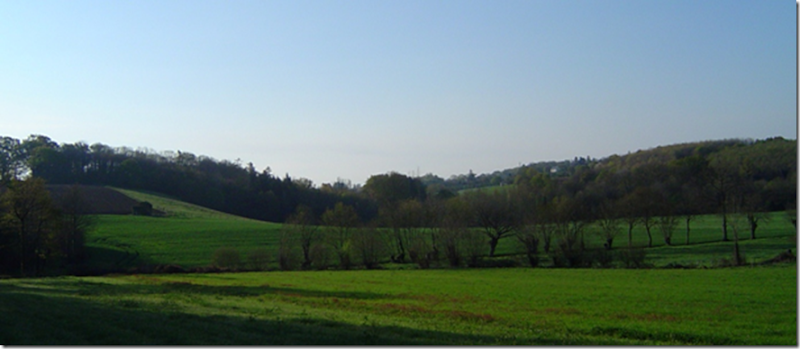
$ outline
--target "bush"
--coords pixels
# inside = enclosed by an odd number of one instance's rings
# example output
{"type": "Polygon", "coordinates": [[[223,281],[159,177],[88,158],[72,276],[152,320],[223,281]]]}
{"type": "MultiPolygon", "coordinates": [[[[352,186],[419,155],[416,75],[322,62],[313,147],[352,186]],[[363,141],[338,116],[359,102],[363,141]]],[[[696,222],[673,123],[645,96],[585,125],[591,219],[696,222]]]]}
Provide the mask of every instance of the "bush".
{"type": "Polygon", "coordinates": [[[731,267],[742,266],[746,265],[746,260],[744,254],[740,254],[738,265],[736,262],[733,258],[722,258],[714,261],[713,263],[713,267],[722,268],[731,267]]]}
{"type": "Polygon", "coordinates": [[[270,257],[269,252],[266,248],[260,247],[251,251],[248,257],[248,261],[249,267],[253,270],[267,270],[269,266],[270,261],[270,257]]]}
{"type": "Polygon", "coordinates": [[[212,257],[212,265],[217,267],[230,269],[235,271],[239,267],[241,263],[241,259],[239,251],[234,248],[228,247],[222,247],[217,249],[214,253],[212,257]]]}
{"type": "Polygon", "coordinates": [[[646,250],[643,248],[625,248],[618,250],[617,256],[620,261],[624,264],[626,268],[644,268],[649,266],[645,262],[646,254],[646,250]]]}
{"type": "Polygon", "coordinates": [[[327,245],[323,244],[317,244],[312,246],[309,253],[311,257],[312,262],[311,267],[318,270],[323,270],[328,269],[332,255],[332,251],[327,245]]]}
{"type": "Polygon", "coordinates": [[[153,208],[152,204],[146,201],[142,201],[144,202],[140,202],[137,206],[132,207],[132,212],[135,215],[146,216],[152,216],[153,214],[153,208]]]}
{"type": "Polygon", "coordinates": [[[511,259],[483,259],[478,261],[475,267],[480,268],[511,268],[520,267],[521,265],[517,260],[511,259]]]}
{"type": "Polygon", "coordinates": [[[557,248],[550,256],[555,267],[582,268],[587,268],[592,266],[593,258],[593,254],[588,251],[581,251],[577,249],[567,249],[557,248]]]}
{"type": "Polygon", "coordinates": [[[611,268],[614,259],[613,255],[610,250],[604,249],[600,249],[595,251],[592,258],[598,267],[602,268],[611,268]]]}
{"type": "Polygon", "coordinates": [[[157,265],[154,270],[154,273],[158,273],[162,274],[164,273],[168,274],[177,273],[182,273],[186,272],[183,268],[177,265],[157,265]]]}

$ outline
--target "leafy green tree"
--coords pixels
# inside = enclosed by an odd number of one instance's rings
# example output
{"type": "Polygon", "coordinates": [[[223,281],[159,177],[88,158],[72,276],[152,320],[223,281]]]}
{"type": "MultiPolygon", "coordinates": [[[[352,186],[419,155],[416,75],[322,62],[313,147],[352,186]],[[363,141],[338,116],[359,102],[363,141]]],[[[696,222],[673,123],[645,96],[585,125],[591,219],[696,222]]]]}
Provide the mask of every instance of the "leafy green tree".
{"type": "Polygon", "coordinates": [[[89,214],[90,210],[89,204],[82,191],[78,185],[73,185],[67,191],[59,200],[59,206],[61,210],[61,219],[59,239],[62,253],[68,264],[75,264],[83,261],[86,257],[85,244],[85,234],[96,225],[96,221],[95,217],[89,214]]]}
{"type": "Polygon", "coordinates": [[[320,235],[318,227],[315,223],[316,220],[310,207],[303,205],[299,205],[296,209],[294,214],[289,217],[284,225],[284,229],[288,230],[298,242],[300,246],[303,256],[302,268],[307,269],[311,267],[312,263],[311,249],[313,245],[321,242],[320,235]]]}
{"type": "Polygon", "coordinates": [[[23,160],[23,155],[20,141],[10,137],[0,137],[0,184],[5,184],[13,180],[19,179],[20,175],[24,172],[24,168],[25,164],[23,160]]]}
{"type": "Polygon", "coordinates": [[[499,192],[487,193],[483,191],[476,191],[465,194],[465,198],[469,204],[474,218],[474,223],[482,229],[483,234],[489,238],[490,251],[488,256],[493,257],[497,246],[500,240],[513,235],[522,224],[522,213],[519,198],[512,192],[507,193],[499,192]]]}
{"type": "Polygon", "coordinates": [[[610,251],[613,247],[613,242],[615,238],[621,234],[621,225],[620,212],[615,202],[613,202],[606,200],[601,203],[597,222],[600,228],[600,235],[605,239],[604,248],[610,251]]]}
{"type": "MultiPolygon", "coordinates": [[[[32,262],[36,275],[40,272],[45,262],[57,252],[56,227],[58,216],[43,179],[32,177],[22,181],[14,180],[10,182],[7,189],[0,199],[4,213],[2,217],[5,230],[14,236],[14,241],[12,245],[16,245],[16,258],[19,265],[20,274],[25,276],[32,262]]],[[[5,253],[13,253],[10,248],[5,253]]]]}
{"type": "Polygon", "coordinates": [[[371,176],[364,185],[363,190],[368,195],[374,199],[382,207],[390,207],[399,202],[411,199],[424,201],[426,197],[426,192],[424,184],[418,179],[412,178],[392,171],[391,173],[371,176]]]}
{"type": "Polygon", "coordinates": [[[386,247],[384,241],[381,237],[381,233],[377,227],[371,226],[365,228],[355,229],[352,235],[353,249],[354,254],[359,258],[362,265],[368,269],[376,269],[379,265],[380,259],[386,254],[386,247]]]}
{"type": "Polygon", "coordinates": [[[740,190],[743,184],[743,180],[740,154],[725,152],[714,156],[710,163],[711,172],[710,179],[708,183],[711,193],[713,199],[719,209],[719,213],[722,218],[722,225],[723,241],[729,241],[728,234],[728,220],[731,207],[736,205],[737,200],[741,199],[741,194],[740,190]]]}
{"type": "Polygon", "coordinates": [[[661,213],[659,204],[663,198],[656,190],[648,186],[639,187],[622,199],[622,204],[627,212],[625,220],[629,226],[629,248],[632,244],[631,230],[634,224],[640,223],[644,226],[648,239],[648,247],[652,247],[652,230],[656,224],[656,218],[661,213]]]}
{"type": "Polygon", "coordinates": [[[664,214],[656,219],[656,224],[657,228],[662,234],[664,241],[666,245],[671,246],[672,244],[672,237],[675,230],[678,224],[678,217],[673,215],[668,214],[664,214]]]}
{"type": "Polygon", "coordinates": [[[333,248],[336,252],[341,267],[348,270],[351,266],[351,235],[353,231],[359,224],[359,219],[357,214],[353,207],[342,203],[337,203],[333,208],[325,211],[322,216],[322,221],[327,229],[327,241],[333,248]]]}
{"type": "Polygon", "coordinates": [[[469,207],[466,201],[459,197],[455,197],[444,202],[440,218],[438,221],[438,240],[444,252],[445,257],[451,267],[457,267],[463,263],[468,238],[467,235],[469,231],[468,224],[470,217],[470,212],[469,207]]]}

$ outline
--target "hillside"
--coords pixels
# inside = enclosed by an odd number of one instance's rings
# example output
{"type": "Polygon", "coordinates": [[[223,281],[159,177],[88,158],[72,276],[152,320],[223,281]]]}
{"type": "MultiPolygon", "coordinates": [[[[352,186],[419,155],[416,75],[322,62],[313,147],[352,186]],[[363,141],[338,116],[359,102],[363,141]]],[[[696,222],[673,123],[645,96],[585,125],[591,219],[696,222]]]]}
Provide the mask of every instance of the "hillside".
{"type": "MultiPolygon", "coordinates": [[[[77,185],[79,192],[85,203],[83,213],[88,214],[109,214],[122,215],[131,214],[134,206],[138,205],[139,201],[118,191],[106,187],[85,185],[77,185]]],[[[63,207],[63,201],[66,194],[73,186],[67,185],[48,185],[47,187],[54,202],[63,207]]]]}
{"type": "Polygon", "coordinates": [[[444,179],[433,174],[428,174],[419,178],[427,185],[440,185],[453,191],[513,184],[521,170],[531,170],[541,173],[549,173],[552,177],[561,178],[573,175],[577,169],[586,167],[600,170],[627,171],[646,165],[667,165],[673,162],[693,155],[711,158],[721,155],[736,155],[747,159],[757,168],[777,168],[796,173],[797,155],[797,141],[777,137],[763,140],[738,139],[714,140],[682,143],[659,146],[647,149],[642,149],[624,154],[612,154],[603,158],[577,157],[571,160],[533,162],[522,166],[495,171],[491,173],[477,174],[472,173],[457,175],[444,179]]]}

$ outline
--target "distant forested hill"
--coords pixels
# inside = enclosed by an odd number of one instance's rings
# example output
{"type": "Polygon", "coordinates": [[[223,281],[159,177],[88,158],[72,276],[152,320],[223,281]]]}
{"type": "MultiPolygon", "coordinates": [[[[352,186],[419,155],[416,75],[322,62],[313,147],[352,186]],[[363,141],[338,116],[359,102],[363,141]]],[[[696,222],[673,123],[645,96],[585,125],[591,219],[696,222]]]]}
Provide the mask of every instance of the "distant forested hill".
{"type": "Polygon", "coordinates": [[[735,139],[703,141],[660,146],[623,155],[616,154],[600,159],[589,157],[576,157],[572,160],[537,162],[513,168],[477,175],[473,173],[454,175],[447,179],[430,174],[420,177],[423,183],[449,189],[455,192],[466,189],[514,184],[520,174],[526,172],[547,173],[554,178],[564,178],[574,175],[577,171],[588,168],[606,172],[630,171],[641,167],[666,165],[691,156],[707,159],[719,157],[740,156],[748,162],[753,169],[758,169],[758,179],[769,180],[778,177],[786,178],[797,171],[797,141],[778,137],[758,141],[735,139]]]}
{"type": "Polygon", "coordinates": [[[282,179],[273,175],[268,169],[260,172],[256,171],[252,164],[245,165],[225,160],[219,161],[212,158],[179,151],[157,153],[148,149],[113,148],[100,143],[90,145],[83,143],[57,143],[46,136],[33,135],[22,141],[9,137],[0,137],[0,182],[29,175],[42,178],[50,184],[108,185],[123,188],[159,192],[195,204],[228,213],[261,220],[281,222],[300,205],[307,205],[318,215],[338,202],[342,202],[355,208],[362,219],[370,219],[376,214],[377,208],[371,201],[355,194],[351,187],[341,183],[314,188],[309,180],[294,180],[287,175],[282,179]]]}
{"type": "MultiPolygon", "coordinates": [[[[361,221],[366,222],[378,217],[379,203],[373,194],[380,191],[361,189],[348,183],[338,183],[315,186],[308,179],[277,178],[268,169],[258,172],[251,163],[246,165],[185,152],[157,152],[145,149],[113,148],[103,144],[58,143],[45,136],[33,135],[24,140],[7,137],[0,138],[0,182],[31,175],[45,179],[50,184],[71,184],[104,185],[163,193],[188,202],[224,212],[255,219],[282,222],[301,205],[308,206],[317,217],[340,202],[354,207],[361,221]]],[[[477,175],[472,172],[444,179],[433,174],[413,179],[425,186],[428,195],[447,192],[454,193],[464,189],[513,184],[534,187],[544,186],[543,176],[558,187],[558,196],[592,195],[597,198],[615,200],[646,187],[676,198],[690,184],[701,188],[706,201],[722,200],[714,195],[726,195],[729,178],[736,178],[739,186],[758,194],[746,195],[761,210],[782,210],[795,207],[797,180],[797,144],[795,140],[772,138],[758,141],[736,139],[687,143],[663,146],[622,155],[612,155],[602,159],[576,157],[571,160],[532,163],[521,167],[477,175]]],[[[711,212],[711,209],[693,208],[699,212],[711,212]]],[[[417,200],[425,201],[425,195],[417,196],[417,200]]]]}

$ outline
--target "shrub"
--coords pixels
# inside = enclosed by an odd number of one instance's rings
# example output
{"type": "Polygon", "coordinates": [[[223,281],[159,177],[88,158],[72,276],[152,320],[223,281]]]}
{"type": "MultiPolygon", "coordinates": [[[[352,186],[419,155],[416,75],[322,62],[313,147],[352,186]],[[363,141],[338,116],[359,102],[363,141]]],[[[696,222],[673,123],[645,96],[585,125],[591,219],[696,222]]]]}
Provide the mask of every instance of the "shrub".
{"type": "Polygon", "coordinates": [[[311,247],[310,253],[312,262],[311,267],[318,270],[325,270],[330,266],[330,262],[332,254],[331,249],[327,245],[323,244],[316,244],[311,247]]]}
{"type": "Polygon", "coordinates": [[[595,251],[592,258],[598,267],[602,268],[610,268],[612,265],[614,259],[611,251],[604,248],[605,249],[600,249],[595,251]]]}
{"type": "Polygon", "coordinates": [[[550,256],[555,267],[582,268],[587,268],[592,266],[594,255],[588,251],[581,251],[578,249],[567,249],[559,247],[552,252],[550,256]]]}
{"type": "Polygon", "coordinates": [[[177,265],[156,265],[153,271],[155,273],[164,273],[168,274],[175,273],[182,273],[186,272],[181,266],[177,265]]]}
{"type": "Polygon", "coordinates": [[[266,248],[260,247],[251,251],[248,256],[248,260],[249,266],[252,270],[267,270],[269,266],[270,261],[270,257],[269,252],[266,248]]]}
{"type": "Polygon", "coordinates": [[[241,259],[239,251],[237,249],[229,247],[222,247],[217,249],[214,253],[212,257],[212,265],[222,268],[225,268],[233,270],[237,269],[241,263],[241,259]]]}
{"type": "Polygon", "coordinates": [[[148,216],[152,216],[153,214],[153,208],[152,204],[146,201],[143,201],[136,206],[132,207],[133,215],[148,216]]]}
{"type": "Polygon", "coordinates": [[[617,251],[618,259],[624,264],[626,268],[644,268],[648,266],[645,262],[646,254],[646,250],[643,248],[624,248],[617,251]]]}
{"type": "Polygon", "coordinates": [[[366,269],[374,269],[379,266],[380,258],[386,253],[386,248],[384,240],[380,238],[380,233],[378,230],[371,228],[357,229],[352,235],[354,253],[366,269]]]}
{"type": "Polygon", "coordinates": [[[478,261],[475,267],[482,268],[514,268],[519,267],[523,265],[516,260],[512,259],[507,259],[483,259],[478,261]]]}

